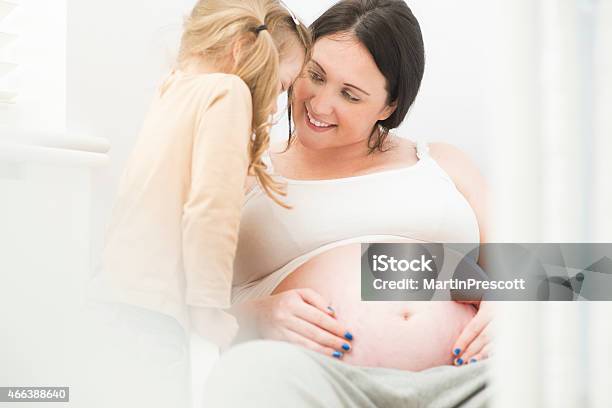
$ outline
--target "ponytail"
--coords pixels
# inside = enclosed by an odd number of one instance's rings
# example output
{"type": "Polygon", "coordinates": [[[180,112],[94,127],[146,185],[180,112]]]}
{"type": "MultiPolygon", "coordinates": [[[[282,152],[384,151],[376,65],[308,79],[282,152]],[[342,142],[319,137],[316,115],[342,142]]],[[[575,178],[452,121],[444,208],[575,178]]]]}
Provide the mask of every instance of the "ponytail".
{"type": "Polygon", "coordinates": [[[179,62],[193,56],[204,56],[217,66],[226,66],[229,56],[234,54],[234,47],[238,46],[237,57],[227,71],[240,77],[250,89],[253,109],[252,122],[252,133],[249,143],[249,174],[254,176],[268,196],[281,206],[288,208],[277,196],[286,196],[284,185],[275,180],[267,171],[267,165],[261,160],[270,145],[270,116],[277,97],[277,85],[279,81],[279,68],[280,58],[288,48],[297,44],[302,46],[307,53],[310,48],[310,36],[307,30],[288,9],[276,0],[199,0],[186,22],[179,55],[179,62]]]}

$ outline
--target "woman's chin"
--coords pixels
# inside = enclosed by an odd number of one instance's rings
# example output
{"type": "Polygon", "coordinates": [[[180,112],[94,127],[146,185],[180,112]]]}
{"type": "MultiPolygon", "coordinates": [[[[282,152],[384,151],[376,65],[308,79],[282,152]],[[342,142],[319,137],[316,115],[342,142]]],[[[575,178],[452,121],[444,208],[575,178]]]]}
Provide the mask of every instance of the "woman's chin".
{"type": "Polygon", "coordinates": [[[341,147],[337,143],[337,139],[333,137],[333,133],[328,132],[324,133],[314,133],[308,129],[304,129],[296,128],[296,137],[298,140],[300,145],[308,149],[315,150],[322,150],[332,148],[341,147]]]}

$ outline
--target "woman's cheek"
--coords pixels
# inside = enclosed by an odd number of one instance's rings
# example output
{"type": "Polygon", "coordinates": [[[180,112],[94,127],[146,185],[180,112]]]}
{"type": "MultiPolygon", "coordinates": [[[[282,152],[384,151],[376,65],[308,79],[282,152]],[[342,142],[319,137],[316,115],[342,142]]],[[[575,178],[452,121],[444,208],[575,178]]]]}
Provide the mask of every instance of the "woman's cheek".
{"type": "Polygon", "coordinates": [[[310,88],[310,84],[309,78],[299,77],[293,85],[293,93],[294,103],[298,103],[303,104],[306,99],[312,94],[312,90],[310,88]]]}
{"type": "Polygon", "coordinates": [[[367,139],[370,133],[371,122],[363,119],[363,118],[367,117],[367,112],[363,112],[359,109],[345,107],[341,108],[336,107],[336,115],[338,127],[338,137],[345,141],[347,144],[361,141],[367,139]]]}

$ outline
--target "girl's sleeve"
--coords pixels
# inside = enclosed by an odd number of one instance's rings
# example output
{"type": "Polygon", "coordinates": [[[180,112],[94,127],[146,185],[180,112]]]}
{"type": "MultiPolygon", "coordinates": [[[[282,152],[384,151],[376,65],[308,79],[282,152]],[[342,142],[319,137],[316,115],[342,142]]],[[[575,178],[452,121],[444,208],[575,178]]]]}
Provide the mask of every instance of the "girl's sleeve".
{"type": "Polygon", "coordinates": [[[244,185],[248,167],[248,144],[251,136],[252,106],[251,94],[246,84],[238,77],[229,75],[221,80],[209,103],[200,109],[199,117],[196,122],[193,146],[189,192],[183,209],[182,226],[183,260],[186,277],[186,302],[188,306],[223,308],[230,307],[230,300],[234,258],[236,249],[241,211],[244,198],[244,185]]]}

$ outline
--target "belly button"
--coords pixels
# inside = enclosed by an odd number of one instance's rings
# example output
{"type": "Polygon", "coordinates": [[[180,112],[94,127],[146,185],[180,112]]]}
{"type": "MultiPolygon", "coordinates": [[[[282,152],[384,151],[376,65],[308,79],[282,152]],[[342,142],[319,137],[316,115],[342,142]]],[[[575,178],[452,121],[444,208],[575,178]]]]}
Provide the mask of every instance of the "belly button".
{"type": "Polygon", "coordinates": [[[402,315],[402,316],[404,320],[408,320],[410,316],[408,312],[404,312],[402,315]]]}

